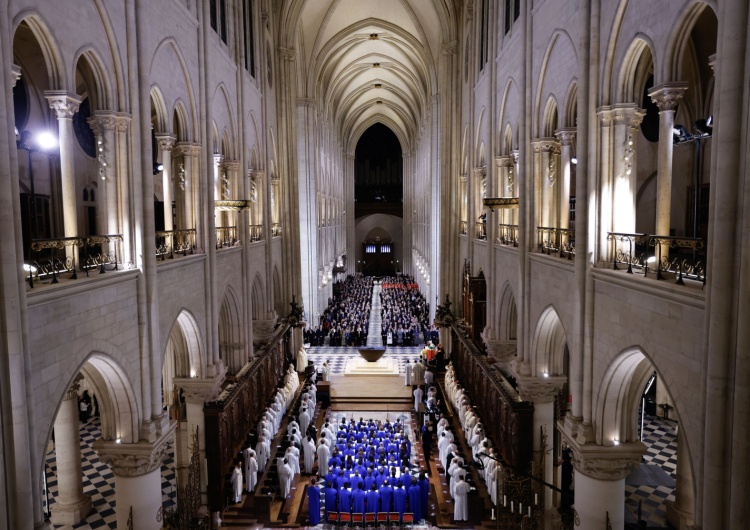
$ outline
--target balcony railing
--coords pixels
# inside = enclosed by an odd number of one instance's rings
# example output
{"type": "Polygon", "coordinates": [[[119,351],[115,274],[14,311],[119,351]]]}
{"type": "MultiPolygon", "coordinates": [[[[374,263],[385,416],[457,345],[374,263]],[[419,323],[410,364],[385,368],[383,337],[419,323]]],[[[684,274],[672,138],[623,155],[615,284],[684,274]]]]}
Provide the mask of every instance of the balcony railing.
{"type": "Polygon", "coordinates": [[[249,225],[249,238],[251,242],[263,240],[263,225],[249,225]]]}
{"type": "Polygon", "coordinates": [[[540,252],[545,253],[549,255],[556,254],[561,258],[574,259],[575,255],[575,231],[570,229],[566,229],[550,227],[537,227],[538,245],[540,252]]]}
{"type": "Polygon", "coordinates": [[[237,245],[239,241],[237,237],[237,226],[228,226],[226,227],[216,227],[215,231],[216,233],[216,249],[233,247],[237,245]]]}
{"type": "Polygon", "coordinates": [[[175,254],[184,256],[188,254],[193,254],[195,249],[196,233],[196,229],[182,229],[184,230],[160,231],[156,231],[156,253],[157,259],[161,258],[162,261],[174,258],[175,254]]]}
{"type": "Polygon", "coordinates": [[[633,233],[608,233],[608,261],[612,263],[614,271],[625,269],[627,273],[643,272],[646,277],[650,271],[655,273],[657,279],[662,280],[669,276],[676,278],[675,284],[684,285],[684,277],[705,284],[706,280],[706,256],[705,241],[700,238],[679,237],[633,233]]]}
{"type": "Polygon", "coordinates": [[[41,280],[49,278],[49,283],[55,284],[60,282],[58,276],[65,273],[71,273],[70,279],[77,279],[77,273],[79,269],[89,275],[89,271],[98,269],[99,274],[103,274],[108,270],[118,270],[118,254],[123,255],[117,249],[122,243],[123,239],[121,234],[110,234],[79,237],[36,239],[31,241],[31,250],[32,262],[24,264],[24,270],[28,275],[29,287],[34,288],[34,279],[41,280]]]}
{"type": "Polygon", "coordinates": [[[459,229],[460,231],[460,235],[467,235],[468,229],[468,225],[467,221],[460,221],[460,225],[459,229]]]}
{"type": "Polygon", "coordinates": [[[476,229],[476,238],[480,240],[487,240],[487,226],[485,221],[480,221],[475,223],[476,229]]]}
{"type": "Polygon", "coordinates": [[[273,223],[271,227],[271,231],[272,237],[281,237],[282,233],[281,223],[273,223]]]}
{"type": "Polygon", "coordinates": [[[518,225],[508,224],[498,224],[498,233],[497,242],[504,245],[516,247],[518,246],[518,242],[519,232],[518,225]]]}

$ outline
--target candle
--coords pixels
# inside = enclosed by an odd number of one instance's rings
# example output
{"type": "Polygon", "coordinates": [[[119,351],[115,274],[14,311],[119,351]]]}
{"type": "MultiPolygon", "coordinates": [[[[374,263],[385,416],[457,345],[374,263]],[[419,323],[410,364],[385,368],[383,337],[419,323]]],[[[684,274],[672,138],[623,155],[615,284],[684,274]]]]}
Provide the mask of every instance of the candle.
{"type": "Polygon", "coordinates": [[[538,495],[539,494],[535,493],[534,498],[534,504],[537,505],[538,503],[538,495]]]}
{"type": "Polygon", "coordinates": [[[493,507],[492,512],[492,520],[495,520],[495,511],[493,507]]]}
{"type": "Polygon", "coordinates": [[[503,498],[503,506],[506,507],[507,507],[507,497],[504,493],[503,498]]]}
{"type": "Polygon", "coordinates": [[[511,512],[515,511],[514,510],[514,502],[515,501],[511,500],[511,512]]]}
{"type": "Polygon", "coordinates": [[[522,514],[523,512],[522,507],[522,503],[519,502],[519,514],[523,515],[522,514]]]}
{"type": "Polygon", "coordinates": [[[528,517],[531,518],[531,507],[528,507],[528,517]]]}

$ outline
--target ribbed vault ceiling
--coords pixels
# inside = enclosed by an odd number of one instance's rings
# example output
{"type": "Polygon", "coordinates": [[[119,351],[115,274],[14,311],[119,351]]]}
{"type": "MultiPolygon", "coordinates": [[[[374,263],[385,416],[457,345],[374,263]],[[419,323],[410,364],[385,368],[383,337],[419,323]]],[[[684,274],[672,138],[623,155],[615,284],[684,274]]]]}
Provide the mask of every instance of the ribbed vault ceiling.
{"type": "Polygon", "coordinates": [[[436,91],[436,67],[442,44],[451,40],[444,35],[445,22],[450,16],[440,0],[298,0],[291,3],[290,11],[298,10],[299,14],[295,44],[298,59],[303,60],[307,83],[304,96],[315,99],[324,116],[334,124],[347,152],[353,154],[358,138],[370,125],[379,122],[391,128],[398,137],[405,153],[411,151],[418,129],[436,91]]]}

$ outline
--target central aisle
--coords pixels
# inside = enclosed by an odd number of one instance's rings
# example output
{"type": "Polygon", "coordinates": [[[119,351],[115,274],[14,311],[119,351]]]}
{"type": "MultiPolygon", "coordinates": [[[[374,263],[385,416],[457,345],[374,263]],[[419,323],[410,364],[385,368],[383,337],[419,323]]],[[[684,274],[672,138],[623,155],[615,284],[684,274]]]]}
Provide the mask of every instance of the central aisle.
{"type": "MultiPolygon", "coordinates": [[[[346,361],[351,358],[358,358],[359,354],[356,347],[334,347],[326,346],[314,346],[308,349],[308,359],[319,369],[324,361],[328,361],[332,374],[344,374],[346,361]]],[[[381,327],[381,308],[380,293],[382,289],[381,284],[374,284],[368,330],[367,346],[382,346],[381,327]]],[[[421,346],[389,346],[383,358],[397,360],[400,374],[404,374],[404,366],[407,361],[413,362],[418,359],[422,348],[421,346]]]]}

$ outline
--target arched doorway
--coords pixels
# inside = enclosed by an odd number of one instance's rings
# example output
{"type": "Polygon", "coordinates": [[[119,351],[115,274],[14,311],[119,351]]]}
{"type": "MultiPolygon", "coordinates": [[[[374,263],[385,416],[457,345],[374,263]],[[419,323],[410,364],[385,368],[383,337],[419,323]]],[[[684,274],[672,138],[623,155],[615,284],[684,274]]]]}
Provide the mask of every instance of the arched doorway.
{"type": "Polygon", "coordinates": [[[239,320],[239,314],[238,301],[234,290],[228,287],[222,300],[219,316],[219,345],[220,357],[227,369],[227,373],[231,375],[236,374],[247,361],[247,356],[245,352],[245,342],[241,332],[239,320]]]}

